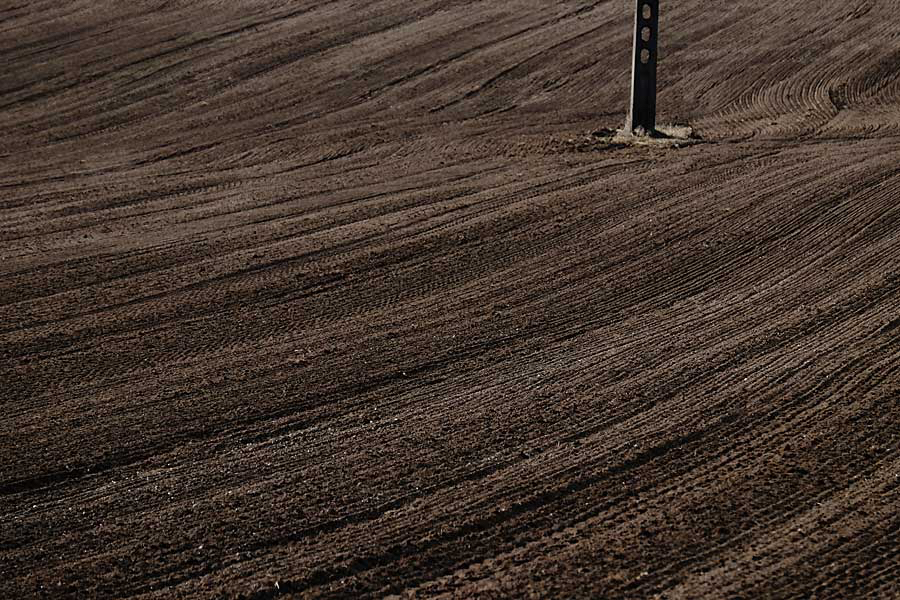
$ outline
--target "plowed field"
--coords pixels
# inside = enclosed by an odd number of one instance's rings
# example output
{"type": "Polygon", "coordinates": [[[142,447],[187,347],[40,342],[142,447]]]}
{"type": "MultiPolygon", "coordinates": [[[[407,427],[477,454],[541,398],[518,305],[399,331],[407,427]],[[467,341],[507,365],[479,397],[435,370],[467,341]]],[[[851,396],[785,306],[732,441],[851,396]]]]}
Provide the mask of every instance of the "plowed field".
{"type": "Polygon", "coordinates": [[[620,0],[131,0],[0,0],[0,597],[299,597],[616,598],[899,597],[900,573],[900,4],[896,0],[662,2],[659,121],[693,127],[700,142],[679,147],[614,145],[595,133],[625,122],[631,59],[631,3],[620,0]]]}

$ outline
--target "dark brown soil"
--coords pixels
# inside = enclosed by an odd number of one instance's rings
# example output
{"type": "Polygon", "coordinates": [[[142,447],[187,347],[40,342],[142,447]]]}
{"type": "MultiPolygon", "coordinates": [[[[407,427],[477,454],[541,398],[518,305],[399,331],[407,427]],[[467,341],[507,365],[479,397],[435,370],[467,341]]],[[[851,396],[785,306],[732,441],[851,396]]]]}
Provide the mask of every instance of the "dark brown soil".
{"type": "Polygon", "coordinates": [[[900,12],[888,0],[758,1],[663,3],[659,102],[662,122],[691,125],[703,141],[682,148],[600,143],[592,133],[623,124],[628,87],[631,16],[619,0],[234,0],[13,0],[0,3],[0,597],[402,597],[620,598],[899,597],[900,588],[900,12]]]}

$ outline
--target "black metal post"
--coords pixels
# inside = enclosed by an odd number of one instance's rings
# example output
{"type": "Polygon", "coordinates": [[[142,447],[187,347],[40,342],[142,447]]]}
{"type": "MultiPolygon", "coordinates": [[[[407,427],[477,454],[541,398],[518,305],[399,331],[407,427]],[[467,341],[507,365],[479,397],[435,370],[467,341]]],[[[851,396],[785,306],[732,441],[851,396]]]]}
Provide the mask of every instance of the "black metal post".
{"type": "Polygon", "coordinates": [[[636,0],[636,10],[633,57],[632,84],[631,100],[626,130],[632,133],[653,133],[656,127],[657,63],[659,12],[659,0],[636,0]]]}

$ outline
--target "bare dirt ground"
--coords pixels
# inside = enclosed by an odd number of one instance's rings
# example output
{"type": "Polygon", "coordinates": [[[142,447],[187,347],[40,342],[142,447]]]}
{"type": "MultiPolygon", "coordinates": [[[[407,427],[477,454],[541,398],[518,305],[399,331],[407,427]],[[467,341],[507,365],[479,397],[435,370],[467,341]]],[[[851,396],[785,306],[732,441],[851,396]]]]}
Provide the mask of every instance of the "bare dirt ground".
{"type": "Polygon", "coordinates": [[[622,0],[322,0],[186,1],[9,0],[0,3],[0,586],[1,597],[376,597],[898,597],[900,590],[900,4],[887,0],[664,2],[660,92],[661,122],[692,125],[703,141],[683,148],[607,144],[591,133],[624,123],[630,60],[630,14],[622,0]]]}

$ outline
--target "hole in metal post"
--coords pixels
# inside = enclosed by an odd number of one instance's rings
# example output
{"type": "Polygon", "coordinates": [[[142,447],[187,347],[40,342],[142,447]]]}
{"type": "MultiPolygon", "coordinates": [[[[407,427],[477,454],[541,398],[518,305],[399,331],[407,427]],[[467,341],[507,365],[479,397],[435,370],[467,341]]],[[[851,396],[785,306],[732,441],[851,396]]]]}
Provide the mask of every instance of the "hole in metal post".
{"type": "Polygon", "coordinates": [[[648,4],[644,4],[642,10],[642,16],[644,20],[650,20],[653,15],[652,9],[650,5],[648,4]]]}
{"type": "Polygon", "coordinates": [[[650,27],[643,27],[641,31],[641,38],[644,43],[649,42],[651,38],[652,33],[650,27]]]}
{"type": "Polygon", "coordinates": [[[641,51],[640,55],[640,59],[642,64],[648,64],[650,59],[650,51],[646,49],[645,49],[641,51]]]}

